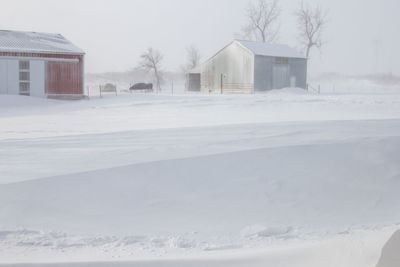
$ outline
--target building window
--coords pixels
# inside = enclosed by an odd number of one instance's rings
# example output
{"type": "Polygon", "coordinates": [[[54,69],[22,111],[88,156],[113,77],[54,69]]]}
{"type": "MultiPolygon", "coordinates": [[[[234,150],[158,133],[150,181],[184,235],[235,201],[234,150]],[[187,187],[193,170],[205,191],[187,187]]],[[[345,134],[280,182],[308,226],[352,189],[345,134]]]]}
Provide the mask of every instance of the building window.
{"type": "Polygon", "coordinates": [[[276,57],[275,60],[275,64],[288,64],[289,62],[288,63],[288,58],[278,57],[276,57]]]}
{"type": "Polygon", "coordinates": [[[19,61],[19,69],[22,70],[27,70],[29,71],[30,66],[30,62],[28,61],[19,61]]]}
{"type": "Polygon", "coordinates": [[[19,91],[20,95],[30,95],[30,62],[28,61],[19,61],[19,91]]]}

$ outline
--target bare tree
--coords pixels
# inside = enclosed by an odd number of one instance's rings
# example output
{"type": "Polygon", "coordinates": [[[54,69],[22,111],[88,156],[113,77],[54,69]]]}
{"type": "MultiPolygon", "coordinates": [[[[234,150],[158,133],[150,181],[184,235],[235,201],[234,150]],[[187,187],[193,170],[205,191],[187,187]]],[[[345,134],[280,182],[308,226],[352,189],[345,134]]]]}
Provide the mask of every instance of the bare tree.
{"type": "Polygon", "coordinates": [[[152,71],[154,72],[154,76],[156,81],[156,90],[160,92],[162,79],[161,63],[163,59],[163,55],[159,51],[154,49],[150,47],[141,56],[142,62],[141,60],[140,67],[142,68],[149,72],[152,71]]]}
{"type": "Polygon", "coordinates": [[[191,45],[186,48],[187,56],[187,60],[186,64],[181,66],[181,69],[184,74],[188,71],[198,66],[200,62],[201,57],[200,53],[198,49],[195,45],[191,45]]]}
{"type": "Polygon", "coordinates": [[[253,40],[271,43],[271,42],[275,42],[278,38],[280,28],[278,22],[280,15],[279,0],[258,0],[256,3],[250,2],[247,10],[247,14],[248,24],[242,28],[242,37],[249,40],[253,40]]]}
{"type": "Polygon", "coordinates": [[[321,48],[323,44],[322,33],[325,27],[327,20],[327,11],[322,10],[322,8],[318,6],[313,9],[308,5],[302,2],[299,8],[295,14],[297,19],[299,34],[300,41],[305,50],[307,59],[309,58],[310,52],[313,47],[321,48]]]}
{"type": "Polygon", "coordinates": [[[188,69],[192,69],[198,66],[201,58],[200,53],[196,46],[192,45],[186,48],[187,54],[187,61],[188,59],[187,65],[188,69]]]}

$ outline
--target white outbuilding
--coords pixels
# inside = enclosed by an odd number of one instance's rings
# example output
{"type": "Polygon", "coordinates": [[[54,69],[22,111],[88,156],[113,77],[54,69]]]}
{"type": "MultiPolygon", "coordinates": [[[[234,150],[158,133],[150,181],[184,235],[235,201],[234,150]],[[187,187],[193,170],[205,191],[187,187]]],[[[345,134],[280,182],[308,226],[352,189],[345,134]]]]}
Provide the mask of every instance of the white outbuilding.
{"type": "Polygon", "coordinates": [[[84,58],[85,52],[73,44],[68,40],[59,34],[31,32],[0,30],[0,94],[15,94],[40,97],[76,99],[81,99],[84,95],[84,58]]]}
{"type": "Polygon", "coordinates": [[[250,93],[288,87],[295,87],[306,88],[307,80],[307,59],[303,54],[292,48],[286,45],[261,43],[241,40],[234,40],[201,65],[187,73],[187,78],[186,89],[190,91],[215,92],[235,92],[250,93]]]}

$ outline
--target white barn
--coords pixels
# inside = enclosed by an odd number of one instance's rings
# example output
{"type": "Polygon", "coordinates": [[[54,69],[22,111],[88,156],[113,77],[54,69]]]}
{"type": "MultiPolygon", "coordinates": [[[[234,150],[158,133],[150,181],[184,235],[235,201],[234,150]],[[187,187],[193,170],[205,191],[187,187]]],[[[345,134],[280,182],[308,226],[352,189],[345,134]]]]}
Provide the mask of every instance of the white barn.
{"type": "Polygon", "coordinates": [[[295,87],[306,88],[307,66],[307,61],[306,57],[294,49],[286,45],[270,44],[238,40],[234,40],[197,68],[188,72],[187,77],[186,89],[190,91],[215,92],[236,92],[251,93],[259,91],[265,91],[273,89],[279,89],[287,87],[295,87]]]}

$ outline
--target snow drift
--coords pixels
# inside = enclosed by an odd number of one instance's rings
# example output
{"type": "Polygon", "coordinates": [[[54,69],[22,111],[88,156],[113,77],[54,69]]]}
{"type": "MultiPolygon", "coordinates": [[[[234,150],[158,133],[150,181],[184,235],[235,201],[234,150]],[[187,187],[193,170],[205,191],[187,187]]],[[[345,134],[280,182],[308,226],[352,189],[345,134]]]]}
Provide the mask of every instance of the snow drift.
{"type": "Polygon", "coordinates": [[[400,262],[400,253],[399,255],[400,247],[400,230],[396,231],[388,241],[383,248],[381,257],[376,267],[395,267],[399,266],[400,262]]]}
{"type": "MultiPolygon", "coordinates": [[[[398,190],[400,186],[400,167],[397,156],[400,152],[400,137],[342,143],[270,148],[139,164],[11,184],[0,185],[0,221],[6,226],[31,227],[85,233],[99,232],[112,234],[127,233],[135,235],[197,232],[199,236],[213,237],[217,234],[221,235],[236,236],[247,226],[261,224],[267,227],[278,225],[289,227],[294,226],[310,229],[326,228],[339,230],[353,224],[361,225],[400,221],[398,190]]],[[[260,236],[274,235],[274,231],[265,231],[260,236]]]]}
{"type": "Polygon", "coordinates": [[[378,261],[380,251],[400,221],[399,207],[400,169],[398,162],[400,146],[400,94],[353,95],[297,94],[295,88],[284,91],[250,96],[148,95],[128,95],[72,102],[49,101],[7,96],[0,100],[0,113],[0,264],[33,263],[66,266],[103,266],[112,264],[118,266],[249,266],[279,265],[284,266],[329,266],[374,267],[378,261]]]}

